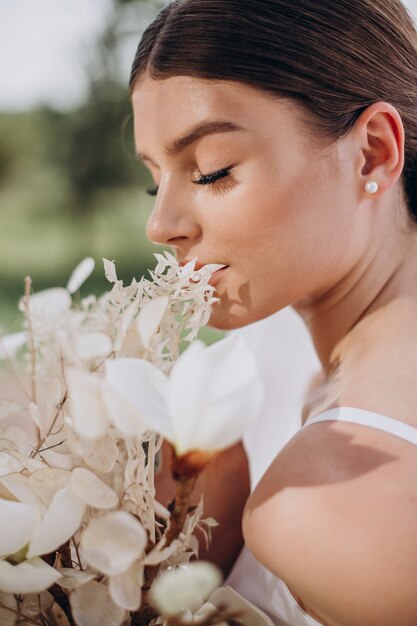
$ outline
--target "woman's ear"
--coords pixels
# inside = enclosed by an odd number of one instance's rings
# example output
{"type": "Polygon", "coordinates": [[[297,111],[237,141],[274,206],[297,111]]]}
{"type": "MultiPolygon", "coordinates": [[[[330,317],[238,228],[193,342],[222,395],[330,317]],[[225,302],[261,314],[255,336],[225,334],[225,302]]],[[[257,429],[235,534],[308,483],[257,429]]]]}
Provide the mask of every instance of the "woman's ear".
{"type": "Polygon", "coordinates": [[[358,174],[362,190],[370,179],[378,183],[379,190],[372,197],[378,197],[392,187],[400,177],[403,171],[405,155],[405,133],[401,117],[396,108],[388,103],[379,101],[369,106],[361,115],[356,122],[354,131],[357,140],[359,165],[358,174]]]}

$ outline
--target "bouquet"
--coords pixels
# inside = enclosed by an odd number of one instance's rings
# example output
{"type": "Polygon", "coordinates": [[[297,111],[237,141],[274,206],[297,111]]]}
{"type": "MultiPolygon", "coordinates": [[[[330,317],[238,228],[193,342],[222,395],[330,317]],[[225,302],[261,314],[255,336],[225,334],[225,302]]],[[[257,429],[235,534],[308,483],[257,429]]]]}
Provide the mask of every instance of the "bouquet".
{"type": "Polygon", "coordinates": [[[0,505],[0,621],[1,625],[86,626],[213,624],[267,624],[269,619],[247,603],[246,610],[229,613],[220,589],[221,575],[213,565],[197,560],[199,544],[195,532],[198,527],[208,545],[216,520],[203,517],[203,501],[191,508],[190,497],[198,475],[215,454],[238,441],[250,421],[258,416],[264,396],[253,356],[240,337],[231,336],[207,348],[196,336],[207,322],[216,299],[209,278],[221,265],[207,265],[195,272],[196,259],[181,267],[169,252],[155,255],[158,263],[149,280],[143,277],[126,286],[118,278],[114,262],[104,260],[104,271],[111,288],[101,296],[77,297],[79,289],[94,269],[94,260],[88,257],[73,272],[66,288],[56,288],[33,294],[29,277],[19,307],[25,318],[23,331],[0,338],[0,505]],[[155,475],[160,471],[161,447],[164,440],[170,443],[176,491],[168,508],[156,500],[155,475]],[[203,604],[215,589],[220,602],[203,604]]]}

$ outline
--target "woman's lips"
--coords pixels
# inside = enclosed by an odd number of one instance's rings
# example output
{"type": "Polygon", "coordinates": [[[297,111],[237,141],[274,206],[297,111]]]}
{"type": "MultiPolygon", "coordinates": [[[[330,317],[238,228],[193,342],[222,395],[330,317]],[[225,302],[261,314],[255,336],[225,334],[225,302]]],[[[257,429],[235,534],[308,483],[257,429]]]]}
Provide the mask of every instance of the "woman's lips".
{"type": "Polygon", "coordinates": [[[222,277],[229,267],[230,266],[226,266],[226,267],[220,269],[213,273],[210,278],[208,282],[209,285],[214,286],[215,286],[222,277]]]}
{"type": "MultiPolygon", "coordinates": [[[[221,278],[224,273],[230,266],[226,265],[225,266],[216,271],[212,273],[207,283],[214,287],[221,278]]],[[[198,271],[207,265],[211,265],[208,263],[203,263],[197,262],[195,266],[194,271],[198,271]]],[[[182,267],[191,261],[191,259],[184,259],[178,264],[182,267]]],[[[192,278],[190,282],[195,282],[192,278]]]]}

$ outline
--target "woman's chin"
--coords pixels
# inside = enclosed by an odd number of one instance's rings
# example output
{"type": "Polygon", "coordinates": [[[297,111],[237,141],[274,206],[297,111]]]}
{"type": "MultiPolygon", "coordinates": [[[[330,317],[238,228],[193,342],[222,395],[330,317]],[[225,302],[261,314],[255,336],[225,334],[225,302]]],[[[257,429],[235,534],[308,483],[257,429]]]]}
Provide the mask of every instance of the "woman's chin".
{"type": "Polygon", "coordinates": [[[231,331],[245,326],[255,321],[255,317],[251,316],[249,312],[242,310],[240,314],[238,311],[233,312],[231,307],[222,307],[221,302],[214,304],[211,315],[207,324],[208,328],[220,331],[231,331]]]}

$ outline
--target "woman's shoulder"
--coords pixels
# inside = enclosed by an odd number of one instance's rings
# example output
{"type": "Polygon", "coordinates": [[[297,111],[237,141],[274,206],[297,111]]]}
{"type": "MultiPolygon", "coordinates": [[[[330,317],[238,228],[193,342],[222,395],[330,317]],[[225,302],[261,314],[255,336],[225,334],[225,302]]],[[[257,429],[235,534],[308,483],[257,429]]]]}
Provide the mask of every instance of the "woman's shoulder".
{"type": "Polygon", "coordinates": [[[386,433],[345,422],[335,423],[328,422],[315,424],[299,431],[281,451],[247,502],[243,524],[245,541],[257,559],[277,576],[284,580],[309,610],[331,626],[346,624],[353,626],[391,626],[400,621],[405,626],[414,626],[417,613],[417,599],[413,583],[417,574],[417,549],[415,538],[417,531],[417,448],[386,433]]]}
{"type": "MultiPolygon", "coordinates": [[[[371,625],[415,624],[417,602],[412,581],[417,574],[417,547],[415,540],[417,529],[417,446],[382,430],[344,421],[328,421],[311,424],[297,432],[277,456],[249,499],[244,514],[245,539],[250,549],[263,564],[286,582],[307,607],[329,624],[371,625]]],[[[356,333],[356,340],[332,373],[331,380],[324,381],[313,393],[307,413],[319,413],[333,406],[356,407],[375,412],[417,427],[417,332],[412,325],[412,316],[406,306],[405,310],[390,310],[383,320],[379,317],[356,333]]]]}

